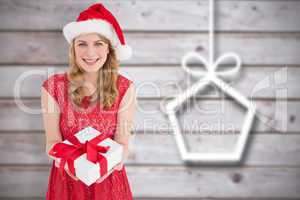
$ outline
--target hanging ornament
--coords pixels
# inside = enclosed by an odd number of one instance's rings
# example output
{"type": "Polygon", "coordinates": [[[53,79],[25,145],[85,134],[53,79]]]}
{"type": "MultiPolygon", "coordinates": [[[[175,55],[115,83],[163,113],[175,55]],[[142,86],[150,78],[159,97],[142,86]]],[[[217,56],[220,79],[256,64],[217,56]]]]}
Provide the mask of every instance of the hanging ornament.
{"type": "Polygon", "coordinates": [[[235,163],[240,161],[246,144],[254,117],[256,108],[250,101],[224,81],[226,79],[231,79],[237,75],[241,66],[241,59],[235,52],[228,52],[223,54],[214,61],[214,0],[209,0],[209,61],[197,52],[189,52],[184,55],[181,62],[182,68],[189,74],[199,79],[199,80],[186,90],[169,102],[167,104],[165,108],[175,136],[176,143],[178,147],[181,157],[184,161],[191,162],[216,163],[235,163]],[[208,84],[213,84],[215,85],[226,94],[232,97],[236,101],[246,108],[246,113],[245,117],[238,140],[233,152],[212,152],[208,153],[194,152],[188,152],[183,136],[181,132],[178,120],[176,116],[176,110],[190,98],[196,94],[199,91],[205,88],[208,84]],[[194,60],[201,62],[207,71],[194,71],[189,68],[187,64],[190,61],[196,61],[194,60]],[[217,69],[227,58],[235,61],[234,67],[228,70],[222,71],[217,71],[217,69]]]}

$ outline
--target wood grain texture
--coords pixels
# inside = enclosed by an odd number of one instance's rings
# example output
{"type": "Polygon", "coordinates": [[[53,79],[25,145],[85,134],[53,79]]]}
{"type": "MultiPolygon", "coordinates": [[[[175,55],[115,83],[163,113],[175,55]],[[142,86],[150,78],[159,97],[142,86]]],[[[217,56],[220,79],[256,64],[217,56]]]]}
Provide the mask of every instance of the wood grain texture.
{"type": "MultiPolygon", "coordinates": [[[[244,154],[244,158],[241,163],[246,166],[283,166],[287,165],[292,166],[300,166],[300,149],[299,145],[300,139],[300,135],[292,134],[288,134],[252,133],[249,137],[248,145],[244,154]]],[[[156,133],[148,134],[136,133],[130,140],[130,153],[126,163],[132,165],[172,165],[177,166],[186,164],[181,160],[174,137],[172,134],[156,133]]],[[[0,164],[5,165],[14,165],[18,164],[35,165],[49,165],[52,161],[45,155],[45,138],[44,133],[0,133],[0,164]]],[[[231,152],[235,146],[238,135],[236,134],[220,135],[211,133],[210,135],[198,133],[196,134],[184,134],[189,151],[196,152],[231,152]]]]}
{"type": "MultiPolygon", "coordinates": [[[[132,190],[135,197],[159,197],[170,198],[174,197],[181,198],[198,198],[202,197],[219,198],[269,198],[273,197],[278,198],[298,198],[300,195],[299,186],[300,188],[300,171],[298,167],[295,168],[285,167],[199,167],[179,166],[181,167],[161,167],[147,166],[143,167],[131,166],[127,166],[126,169],[130,184],[132,185],[132,190]],[[147,187],[144,186],[147,182],[147,187]]],[[[44,196],[48,179],[49,171],[49,167],[0,167],[0,179],[5,181],[0,181],[0,192],[2,197],[40,197],[44,196]]]]}
{"type": "MultiPolygon", "coordinates": [[[[233,100],[197,100],[193,103],[184,104],[190,108],[184,109],[178,111],[178,118],[183,130],[190,132],[201,131],[201,132],[212,131],[217,131],[221,133],[229,132],[234,133],[240,130],[244,117],[245,109],[241,108],[233,100]]],[[[271,132],[275,133],[294,132],[298,132],[300,124],[299,121],[300,107],[298,101],[264,101],[256,100],[252,102],[257,106],[258,111],[251,131],[262,132],[271,132]]],[[[2,131],[40,131],[43,129],[42,124],[42,120],[40,100],[22,100],[17,104],[10,100],[0,100],[0,125],[2,131]],[[12,121],[15,124],[12,126],[12,121]]],[[[172,130],[166,115],[163,111],[163,100],[150,99],[138,100],[137,109],[134,118],[134,123],[133,130],[141,132],[151,132],[168,131],[172,130]]]]}
{"type": "MultiPolygon", "coordinates": [[[[142,198],[136,197],[133,199],[138,200],[155,200],[180,200],[184,198],[181,198],[173,197],[171,198],[165,198],[159,197],[151,198],[146,198],[140,197],[142,198]]],[[[11,197],[13,198],[3,197],[5,198],[0,198],[0,200],[41,200],[45,198],[34,197],[24,198],[18,198],[11,197]]],[[[221,200],[261,200],[261,198],[218,198],[216,199],[221,200]]],[[[216,198],[208,198],[204,197],[203,198],[199,198],[195,197],[197,198],[185,198],[183,199],[186,200],[215,200],[216,198]]],[[[276,198],[273,197],[269,198],[264,198],[264,200],[292,200],[295,198],[276,198]]]]}
{"type": "MultiPolygon", "coordinates": [[[[232,51],[238,53],[245,65],[281,65],[283,66],[300,64],[300,58],[297,53],[300,52],[300,34],[296,33],[280,33],[276,34],[264,33],[221,33],[216,35],[216,54],[219,55],[226,52],[232,51]]],[[[185,52],[197,50],[202,56],[207,56],[208,46],[208,35],[205,33],[177,33],[128,33],[126,37],[128,44],[132,46],[133,50],[133,57],[129,60],[121,63],[125,65],[132,64],[167,64],[172,65],[179,64],[185,52]]],[[[0,32],[0,41],[1,45],[0,52],[0,64],[66,64],[68,57],[68,50],[67,43],[61,32],[0,32]]]]}
{"type": "MultiPolygon", "coordinates": [[[[300,99],[300,94],[298,84],[300,81],[300,67],[268,66],[242,66],[239,75],[226,82],[242,94],[250,99],[267,99],[271,100],[276,99],[300,99]]],[[[189,76],[179,65],[175,66],[147,66],[139,65],[137,66],[121,66],[119,73],[133,81],[139,98],[169,98],[174,97],[185,90],[200,79],[189,76]]],[[[23,98],[40,98],[40,91],[42,83],[46,78],[54,73],[64,73],[68,68],[64,66],[18,66],[20,65],[12,66],[3,65],[0,68],[1,79],[0,80],[0,97],[5,98],[12,98],[20,96],[23,98]]],[[[204,91],[199,92],[196,96],[200,98],[219,98],[224,95],[213,85],[211,85],[204,91]]],[[[203,66],[199,66],[196,70],[203,69],[203,66]]],[[[219,66],[221,70],[225,66],[219,66]]]]}
{"type": "MultiPolygon", "coordinates": [[[[178,1],[174,0],[170,1],[125,1],[102,1],[107,7],[116,17],[123,28],[127,31],[207,31],[208,27],[208,1],[178,1]]],[[[299,1],[291,1],[287,4],[285,0],[273,1],[268,0],[252,1],[234,1],[222,0],[216,2],[216,30],[221,31],[300,31],[300,23],[298,19],[298,12],[300,9],[300,5],[299,1]]],[[[76,14],[95,1],[66,0],[66,1],[53,0],[47,4],[39,0],[31,0],[27,1],[17,0],[1,0],[0,14],[1,22],[1,29],[10,30],[61,30],[64,25],[71,21],[75,20],[76,14]]]]}
{"type": "MultiPolygon", "coordinates": [[[[299,87],[300,67],[300,23],[299,16],[300,0],[216,0],[215,31],[216,56],[232,50],[240,55],[242,60],[242,69],[238,77],[228,83],[256,105],[258,109],[242,162],[235,166],[224,166],[188,165],[181,160],[169,122],[161,107],[167,101],[178,95],[197,80],[187,75],[180,67],[182,56],[189,51],[196,51],[208,58],[208,0],[171,1],[133,0],[107,0],[103,3],[113,12],[124,30],[127,43],[133,47],[133,59],[121,63],[120,72],[135,82],[138,98],[138,107],[134,121],[133,137],[130,142],[130,154],[126,164],[127,174],[136,200],[182,200],[283,200],[300,199],[300,121],[300,91],[299,87]]],[[[94,1],[69,0],[63,1],[53,0],[46,3],[40,0],[0,0],[0,181],[0,200],[39,200],[45,198],[51,161],[47,157],[44,151],[45,139],[40,110],[40,91],[42,82],[50,73],[66,71],[67,67],[68,46],[61,31],[65,24],[74,20],[79,12],[94,1]],[[37,114],[31,113],[20,106],[23,102],[30,109],[36,109],[37,114]],[[20,90],[21,101],[17,101],[18,96],[16,89],[20,90]]],[[[198,93],[192,101],[187,102],[187,109],[180,110],[178,118],[189,150],[198,152],[229,151],[233,149],[243,121],[244,110],[215,88],[209,85],[206,90],[198,93]]],[[[227,62],[225,67],[234,65],[227,62]]]]}

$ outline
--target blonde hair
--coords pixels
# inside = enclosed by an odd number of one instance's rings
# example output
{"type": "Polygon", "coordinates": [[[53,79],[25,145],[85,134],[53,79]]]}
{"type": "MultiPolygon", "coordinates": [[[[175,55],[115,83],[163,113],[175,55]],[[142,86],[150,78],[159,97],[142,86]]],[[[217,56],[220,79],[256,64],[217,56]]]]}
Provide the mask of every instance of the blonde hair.
{"type": "MultiPolygon", "coordinates": [[[[119,62],[116,57],[116,53],[109,40],[105,37],[100,34],[97,34],[101,39],[108,44],[109,52],[107,56],[107,59],[102,67],[98,71],[97,87],[96,92],[94,92],[90,99],[90,103],[99,102],[103,109],[106,109],[112,106],[115,100],[119,94],[118,92],[117,83],[118,72],[119,66],[119,62]]],[[[75,54],[74,39],[69,46],[69,68],[67,73],[70,84],[68,91],[68,95],[70,95],[72,101],[75,105],[80,106],[84,97],[83,89],[83,85],[84,77],[83,78],[84,71],[76,62],[75,54]]]]}

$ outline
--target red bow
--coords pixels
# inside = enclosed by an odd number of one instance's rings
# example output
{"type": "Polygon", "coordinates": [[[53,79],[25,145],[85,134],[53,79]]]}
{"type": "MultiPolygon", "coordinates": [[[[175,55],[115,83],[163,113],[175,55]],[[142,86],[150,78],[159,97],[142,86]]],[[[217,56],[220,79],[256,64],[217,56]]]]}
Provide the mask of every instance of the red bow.
{"type": "Polygon", "coordinates": [[[102,155],[99,153],[106,153],[110,147],[108,146],[98,146],[97,144],[107,138],[108,137],[103,134],[102,134],[98,136],[89,141],[84,142],[86,143],[81,143],[75,135],[73,135],[67,139],[68,141],[72,143],[72,145],[66,144],[62,142],[60,142],[54,145],[52,149],[50,150],[49,154],[57,158],[61,158],[60,163],[60,169],[63,171],[65,165],[67,162],[69,169],[69,171],[75,176],[74,160],[80,156],[85,153],[87,153],[87,159],[92,162],[96,164],[98,161],[100,165],[100,175],[102,176],[107,173],[107,162],[106,158],[102,155]]]}

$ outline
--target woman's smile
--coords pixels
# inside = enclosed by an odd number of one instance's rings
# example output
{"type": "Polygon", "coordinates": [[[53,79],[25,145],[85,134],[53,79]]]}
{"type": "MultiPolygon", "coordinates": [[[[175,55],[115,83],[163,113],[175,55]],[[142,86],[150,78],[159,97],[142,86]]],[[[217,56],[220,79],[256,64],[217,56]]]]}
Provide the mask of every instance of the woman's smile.
{"type": "Polygon", "coordinates": [[[95,59],[83,59],[85,58],[81,59],[88,65],[91,66],[97,63],[100,59],[99,58],[95,59]]]}

